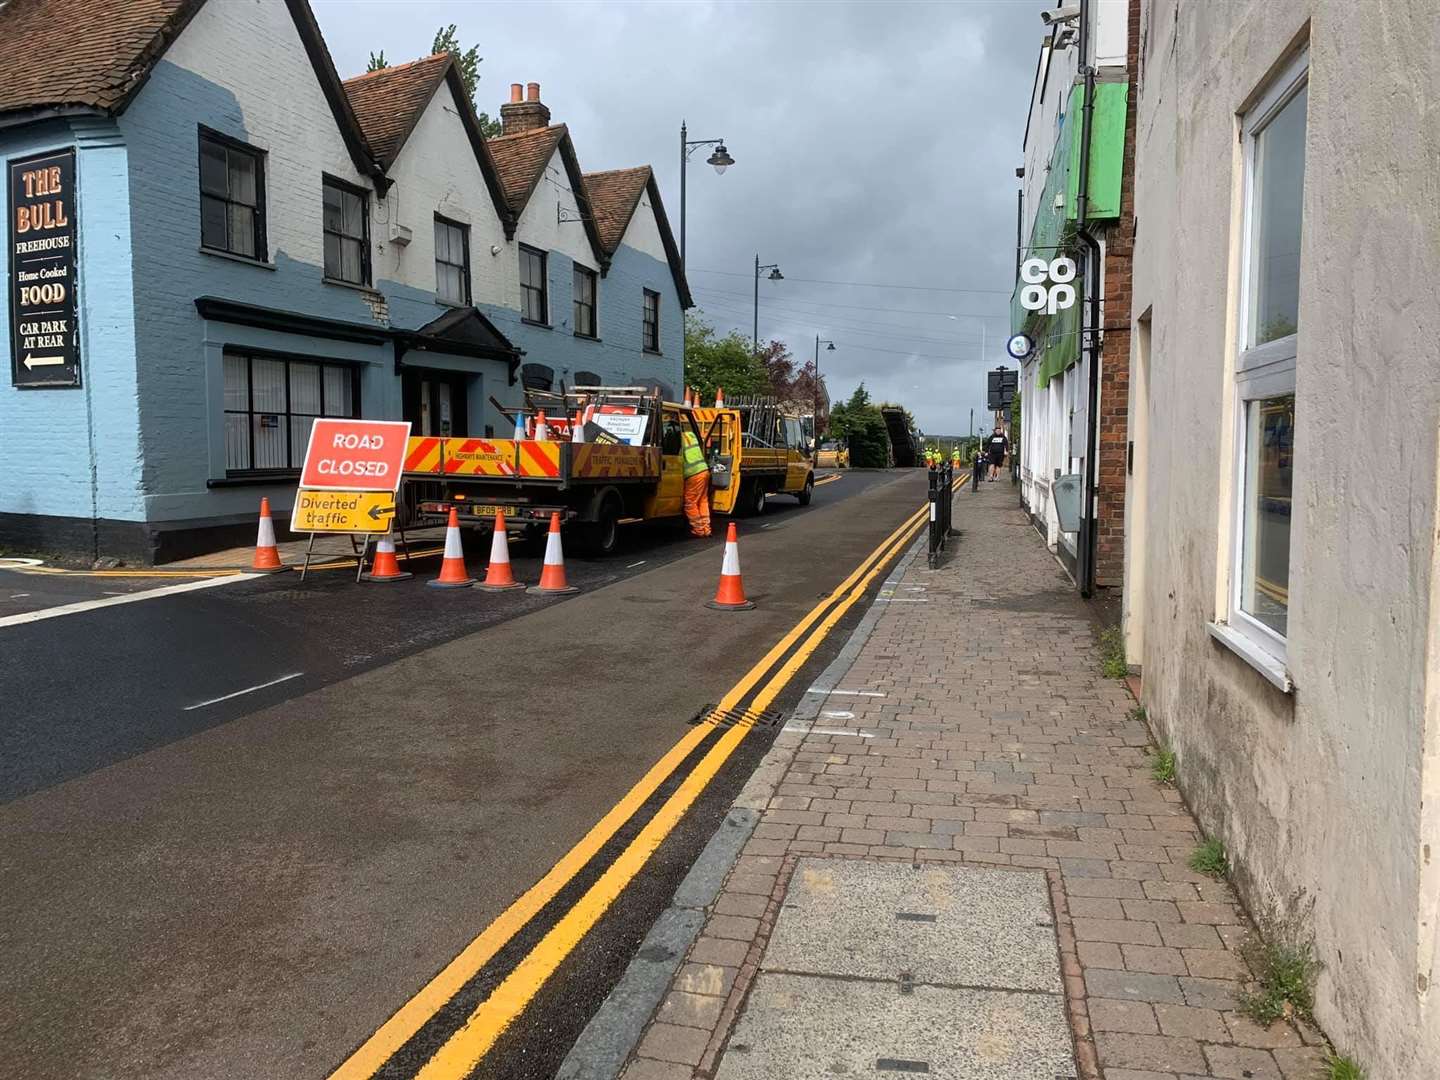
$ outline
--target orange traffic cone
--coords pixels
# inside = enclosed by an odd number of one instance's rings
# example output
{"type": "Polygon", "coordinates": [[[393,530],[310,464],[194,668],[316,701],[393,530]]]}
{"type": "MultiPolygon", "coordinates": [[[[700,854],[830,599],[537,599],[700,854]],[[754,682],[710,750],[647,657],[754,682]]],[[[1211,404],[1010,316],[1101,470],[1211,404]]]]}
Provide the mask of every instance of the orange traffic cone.
{"type": "Polygon", "coordinates": [[[280,560],[268,498],[262,497],[256,547],[251,568],[252,572],[263,573],[273,573],[289,569],[280,560]]]}
{"type": "Polygon", "coordinates": [[[573,420],[571,430],[571,442],[576,443],[583,444],[585,440],[584,438],[583,425],[584,423],[582,413],[577,411],[573,420]]]}
{"type": "Polygon", "coordinates": [[[367,582],[392,582],[412,578],[412,573],[400,569],[393,540],[389,534],[384,534],[378,540],[370,572],[361,575],[361,580],[367,582]]]}
{"type": "Polygon", "coordinates": [[[568,585],[565,572],[561,539],[560,517],[558,512],[552,512],[541,577],[538,585],[530,587],[527,591],[534,594],[562,594],[578,592],[577,588],[568,585]]]}
{"type": "Polygon", "coordinates": [[[723,387],[717,387],[715,404],[715,408],[719,409],[724,407],[723,387]]]}
{"type": "Polygon", "coordinates": [[[547,441],[549,438],[549,429],[544,411],[540,410],[537,415],[535,422],[534,441],[547,441]]]}
{"type": "Polygon", "coordinates": [[[485,580],[476,587],[489,591],[504,591],[524,588],[523,584],[516,581],[513,576],[509,557],[507,528],[503,511],[497,510],[495,517],[490,559],[485,580]]]}
{"type": "Polygon", "coordinates": [[[714,600],[707,602],[706,606],[714,609],[725,610],[746,610],[754,608],[755,604],[746,599],[741,576],[738,551],[737,530],[735,523],[731,522],[728,529],[719,585],[714,600]]]}
{"type": "Polygon", "coordinates": [[[453,506],[449,513],[442,564],[440,574],[437,578],[426,583],[429,587],[444,588],[465,588],[475,584],[474,579],[469,577],[465,564],[461,541],[457,510],[453,506]]]}

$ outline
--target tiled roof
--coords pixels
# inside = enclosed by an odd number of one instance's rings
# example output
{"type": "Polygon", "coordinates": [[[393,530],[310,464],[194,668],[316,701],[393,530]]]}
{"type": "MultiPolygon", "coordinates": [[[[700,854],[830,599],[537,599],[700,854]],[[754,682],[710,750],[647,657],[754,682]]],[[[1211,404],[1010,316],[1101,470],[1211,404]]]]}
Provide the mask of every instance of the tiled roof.
{"type": "Polygon", "coordinates": [[[78,107],[117,112],[144,79],[153,64],[200,6],[200,0],[44,0],[8,0],[0,9],[0,113],[51,107],[78,107]]]}
{"type": "Polygon", "coordinates": [[[567,134],[566,125],[560,124],[499,137],[487,140],[487,145],[500,176],[505,196],[513,212],[518,215],[522,212],[553,154],[567,134]]]}
{"type": "Polygon", "coordinates": [[[592,210],[603,247],[608,254],[613,254],[619,246],[653,171],[648,165],[634,168],[615,170],[585,174],[585,183],[590,196],[592,210]]]}
{"type": "Polygon", "coordinates": [[[452,62],[449,53],[439,53],[414,61],[378,70],[346,80],[343,87],[367,141],[383,166],[389,169],[452,62]]]}

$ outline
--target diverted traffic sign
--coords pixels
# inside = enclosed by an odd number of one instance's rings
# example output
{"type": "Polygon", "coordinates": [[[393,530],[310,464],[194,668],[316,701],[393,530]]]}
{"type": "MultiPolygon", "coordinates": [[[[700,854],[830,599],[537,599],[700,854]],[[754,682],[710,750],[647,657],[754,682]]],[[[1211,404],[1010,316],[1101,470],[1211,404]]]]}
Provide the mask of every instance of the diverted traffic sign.
{"type": "Polygon", "coordinates": [[[347,492],[376,491],[395,493],[399,486],[410,428],[409,422],[316,418],[313,423],[299,486],[303,494],[306,489],[347,492]]]}
{"type": "Polygon", "coordinates": [[[387,533],[392,525],[396,509],[394,494],[389,492],[310,490],[300,489],[292,513],[291,532],[387,533]]]}

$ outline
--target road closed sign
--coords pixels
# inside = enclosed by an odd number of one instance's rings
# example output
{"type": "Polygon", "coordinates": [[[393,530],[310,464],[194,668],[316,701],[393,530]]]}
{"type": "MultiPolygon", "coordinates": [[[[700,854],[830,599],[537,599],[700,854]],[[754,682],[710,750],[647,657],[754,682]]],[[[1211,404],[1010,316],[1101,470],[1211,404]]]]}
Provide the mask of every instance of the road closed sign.
{"type": "Polygon", "coordinates": [[[410,428],[409,422],[316,418],[313,424],[300,481],[299,488],[338,491],[381,491],[394,493],[399,486],[410,428]]]}

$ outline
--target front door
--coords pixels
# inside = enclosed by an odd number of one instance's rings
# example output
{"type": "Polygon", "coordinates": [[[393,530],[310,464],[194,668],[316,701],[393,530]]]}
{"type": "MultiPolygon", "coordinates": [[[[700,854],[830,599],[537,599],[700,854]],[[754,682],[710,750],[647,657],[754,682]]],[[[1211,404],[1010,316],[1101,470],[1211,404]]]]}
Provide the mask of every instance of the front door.
{"type": "Polygon", "coordinates": [[[412,436],[455,436],[472,434],[468,431],[466,402],[468,376],[458,373],[419,369],[411,369],[404,372],[402,386],[404,418],[412,424],[412,436]]]}

